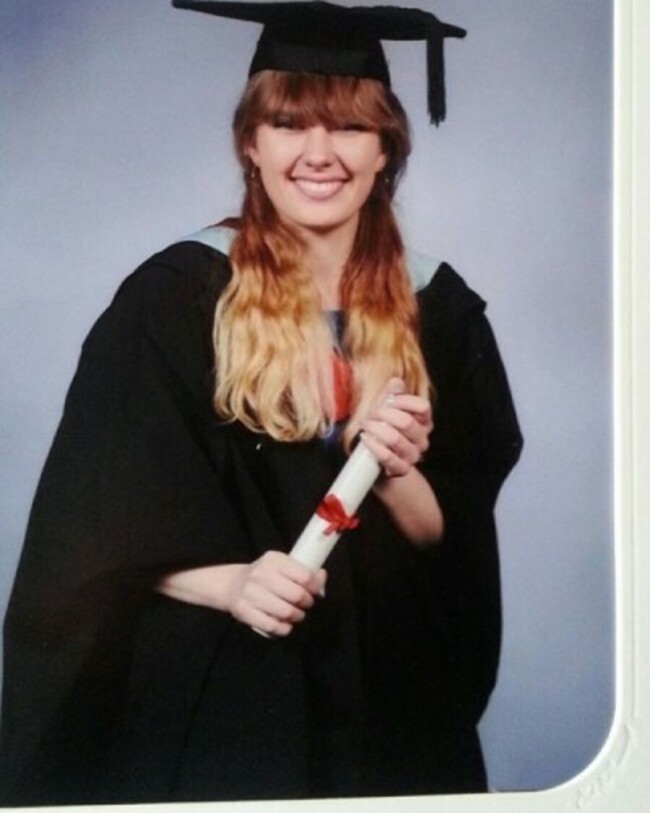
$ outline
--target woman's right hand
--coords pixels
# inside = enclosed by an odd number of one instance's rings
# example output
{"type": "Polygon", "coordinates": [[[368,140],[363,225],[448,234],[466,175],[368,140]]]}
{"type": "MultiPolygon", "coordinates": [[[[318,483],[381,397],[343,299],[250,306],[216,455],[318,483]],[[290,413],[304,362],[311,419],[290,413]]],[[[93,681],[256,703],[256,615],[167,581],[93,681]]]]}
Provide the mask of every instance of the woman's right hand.
{"type": "Polygon", "coordinates": [[[269,551],[250,564],[238,564],[218,565],[183,571],[168,575],[158,583],[158,591],[171,598],[228,612],[237,620],[260,631],[276,636],[287,636],[292,630],[294,625],[304,619],[307,611],[314,603],[318,594],[322,595],[327,576],[322,568],[316,574],[281,551],[269,551]]]}

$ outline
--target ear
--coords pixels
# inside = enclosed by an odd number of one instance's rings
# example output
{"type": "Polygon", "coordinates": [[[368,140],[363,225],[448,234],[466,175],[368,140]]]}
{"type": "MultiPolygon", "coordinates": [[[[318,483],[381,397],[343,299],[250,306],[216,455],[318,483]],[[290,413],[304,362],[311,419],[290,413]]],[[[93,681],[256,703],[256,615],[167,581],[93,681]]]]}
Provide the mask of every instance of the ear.
{"type": "Polygon", "coordinates": [[[245,149],[245,154],[252,162],[255,166],[259,167],[259,154],[254,141],[252,141],[245,149]]]}
{"type": "Polygon", "coordinates": [[[385,168],[388,162],[388,156],[383,152],[378,155],[377,160],[375,166],[375,173],[377,174],[382,172],[385,168]]]}

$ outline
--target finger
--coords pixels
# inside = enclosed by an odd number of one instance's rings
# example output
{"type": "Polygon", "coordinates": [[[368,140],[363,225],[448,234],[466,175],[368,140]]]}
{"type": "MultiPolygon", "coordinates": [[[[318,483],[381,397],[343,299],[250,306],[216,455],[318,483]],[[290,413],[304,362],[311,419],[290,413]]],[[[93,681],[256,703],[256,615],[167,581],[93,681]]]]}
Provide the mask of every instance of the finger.
{"type": "Polygon", "coordinates": [[[411,424],[417,432],[421,429],[427,436],[433,428],[432,412],[430,403],[425,399],[410,395],[395,396],[392,401],[381,403],[368,414],[367,418],[380,418],[403,428],[411,424]]]}
{"type": "Polygon", "coordinates": [[[305,619],[305,611],[281,599],[256,585],[248,585],[240,598],[234,603],[232,611],[233,616],[252,625],[258,625],[258,619],[260,613],[270,619],[291,625],[298,623],[305,619]]]}
{"type": "Polygon", "coordinates": [[[320,597],[324,597],[328,574],[323,568],[314,573],[309,588],[312,595],[319,595],[320,597]]]}
{"type": "Polygon", "coordinates": [[[431,405],[427,399],[416,396],[406,394],[395,397],[391,406],[382,405],[368,415],[366,420],[379,420],[393,426],[406,436],[408,440],[417,446],[420,454],[427,450],[429,445],[429,436],[433,428],[433,424],[431,412],[431,405]]]}
{"type": "Polygon", "coordinates": [[[313,576],[313,572],[304,565],[283,552],[275,550],[271,550],[262,555],[255,564],[260,574],[270,578],[277,576],[295,583],[306,590],[313,576]]]}
{"type": "Polygon", "coordinates": [[[373,454],[382,468],[386,476],[390,477],[406,475],[413,465],[397,455],[388,447],[366,432],[361,432],[361,440],[373,454]]]}
{"type": "Polygon", "coordinates": [[[279,579],[269,582],[252,579],[241,593],[243,597],[260,608],[280,617],[286,615],[286,607],[294,607],[302,611],[304,605],[305,609],[313,605],[314,599],[310,592],[290,581],[279,579]]]}
{"type": "Polygon", "coordinates": [[[310,590],[289,579],[282,574],[274,571],[260,571],[253,573],[241,594],[247,599],[275,615],[281,615],[280,604],[277,603],[282,601],[282,606],[286,605],[304,610],[314,605],[314,596],[310,590]]]}
{"type": "MultiPolygon", "coordinates": [[[[362,429],[371,428],[371,421],[377,421],[376,426],[386,425],[397,431],[397,433],[403,436],[411,443],[416,444],[421,451],[428,445],[428,437],[430,430],[428,426],[423,424],[416,417],[409,413],[398,409],[385,407],[380,410],[376,416],[370,416],[362,425],[362,429]]],[[[392,440],[387,438],[390,446],[394,447],[397,441],[397,437],[392,440]]]]}
{"type": "Polygon", "coordinates": [[[257,586],[296,606],[306,609],[312,606],[314,601],[314,596],[309,587],[313,574],[308,568],[292,559],[286,554],[278,551],[269,551],[252,564],[247,582],[248,586],[257,586]]]}
{"type": "Polygon", "coordinates": [[[363,423],[363,431],[395,455],[411,465],[417,462],[426,443],[426,438],[420,433],[418,438],[409,438],[408,435],[384,421],[369,420],[363,423]]]}
{"type": "Polygon", "coordinates": [[[381,418],[391,420],[385,416],[393,414],[393,410],[407,414],[429,433],[433,427],[431,402],[426,398],[408,393],[395,394],[382,392],[366,417],[370,418],[381,418]]]}
{"type": "Polygon", "coordinates": [[[420,396],[405,393],[405,394],[395,396],[392,402],[392,406],[397,409],[408,413],[422,422],[430,421],[432,412],[431,404],[429,400],[420,396]]]}
{"type": "Polygon", "coordinates": [[[275,594],[279,597],[293,605],[307,611],[313,606],[318,595],[322,595],[324,586],[327,579],[327,574],[323,569],[314,573],[310,571],[309,581],[305,586],[299,585],[294,582],[287,580],[279,582],[275,585],[275,594]]]}
{"type": "Polygon", "coordinates": [[[407,392],[406,386],[403,379],[396,377],[392,377],[380,391],[375,402],[377,407],[386,406],[392,406],[396,404],[403,404],[403,408],[415,412],[425,412],[430,409],[430,403],[427,398],[407,392]]]}
{"type": "MultiPolygon", "coordinates": [[[[407,392],[393,394],[390,398],[391,404],[407,411],[415,413],[425,412],[429,410],[431,405],[428,399],[419,395],[407,392]]],[[[384,398],[380,403],[386,402],[386,398],[384,398]]]]}
{"type": "Polygon", "coordinates": [[[237,620],[251,627],[256,631],[261,633],[269,637],[286,637],[293,631],[293,625],[281,621],[253,608],[248,608],[245,614],[241,616],[233,615],[237,620]]]}

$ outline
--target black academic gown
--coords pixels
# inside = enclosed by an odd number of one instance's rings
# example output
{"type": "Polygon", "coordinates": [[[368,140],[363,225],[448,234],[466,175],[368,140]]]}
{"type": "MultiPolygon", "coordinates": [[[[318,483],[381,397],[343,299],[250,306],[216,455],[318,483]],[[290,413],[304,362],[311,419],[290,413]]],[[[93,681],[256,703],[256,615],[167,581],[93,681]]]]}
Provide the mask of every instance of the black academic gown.
{"type": "Polygon", "coordinates": [[[1,749],[2,802],[11,805],[300,797],[476,791],[486,787],[476,728],[496,679],[501,630],[499,571],[493,511],[499,487],[520,454],[521,439],[504,370],[480,298],[444,263],[419,295],[422,347],[437,394],[431,447],[421,465],[441,503],[446,529],[442,543],[422,551],[402,539],[373,495],[362,505],[360,528],[345,535],[330,558],[327,594],[287,639],[267,641],[225,614],[162,597],[153,588],[162,574],[212,564],[250,561],[269,549],[288,550],[345,461],[340,449],[320,441],[286,444],[220,421],[211,409],[213,366],[211,330],[215,304],[230,274],[226,256],[197,242],[182,242],[153,257],[126,280],[87,338],[59,427],[38,488],[5,624],[5,671],[1,749]]]}

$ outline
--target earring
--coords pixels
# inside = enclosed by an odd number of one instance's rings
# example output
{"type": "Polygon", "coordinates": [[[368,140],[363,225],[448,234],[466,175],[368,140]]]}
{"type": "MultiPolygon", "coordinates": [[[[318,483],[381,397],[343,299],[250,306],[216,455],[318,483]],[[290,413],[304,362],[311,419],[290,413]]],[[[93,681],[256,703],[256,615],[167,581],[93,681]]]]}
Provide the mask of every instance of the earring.
{"type": "Polygon", "coordinates": [[[257,167],[254,162],[251,161],[250,166],[248,172],[248,178],[251,183],[254,183],[257,179],[257,167]]]}
{"type": "Polygon", "coordinates": [[[373,192],[374,196],[381,199],[386,197],[390,199],[393,193],[393,180],[390,174],[386,171],[383,171],[377,174],[376,181],[373,187],[373,192]]]}

